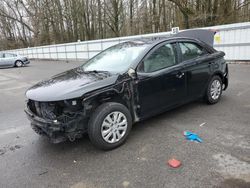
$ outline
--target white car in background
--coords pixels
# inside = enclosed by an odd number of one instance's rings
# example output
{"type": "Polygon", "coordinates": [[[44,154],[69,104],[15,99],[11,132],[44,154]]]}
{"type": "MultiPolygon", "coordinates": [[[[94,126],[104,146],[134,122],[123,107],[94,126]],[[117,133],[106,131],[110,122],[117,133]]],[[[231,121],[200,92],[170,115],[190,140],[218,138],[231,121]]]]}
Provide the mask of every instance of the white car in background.
{"type": "Polygon", "coordinates": [[[16,54],[10,53],[0,53],[0,67],[21,67],[25,65],[30,63],[30,62],[27,57],[21,56],[16,54]]]}

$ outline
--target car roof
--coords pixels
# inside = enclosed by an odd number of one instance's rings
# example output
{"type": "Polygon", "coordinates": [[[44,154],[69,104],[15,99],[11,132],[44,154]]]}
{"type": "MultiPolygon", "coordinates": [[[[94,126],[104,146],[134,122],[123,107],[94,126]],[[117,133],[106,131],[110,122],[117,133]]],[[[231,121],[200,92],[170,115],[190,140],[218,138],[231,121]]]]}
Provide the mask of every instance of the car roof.
{"type": "Polygon", "coordinates": [[[171,36],[169,37],[151,37],[138,39],[127,41],[128,42],[132,42],[144,44],[148,44],[153,46],[159,43],[167,41],[192,41],[198,43],[205,43],[197,39],[186,37],[179,37],[171,36]]]}

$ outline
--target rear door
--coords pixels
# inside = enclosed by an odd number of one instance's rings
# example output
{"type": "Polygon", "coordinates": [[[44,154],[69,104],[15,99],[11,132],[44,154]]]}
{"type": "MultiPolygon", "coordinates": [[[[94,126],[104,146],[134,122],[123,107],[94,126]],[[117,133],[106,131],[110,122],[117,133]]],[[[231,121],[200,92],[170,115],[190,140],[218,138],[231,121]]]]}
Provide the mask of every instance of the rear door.
{"type": "Polygon", "coordinates": [[[173,106],[181,102],[186,95],[186,89],[185,74],[183,71],[183,67],[177,62],[179,61],[177,56],[176,45],[175,43],[166,43],[158,46],[150,52],[139,66],[137,70],[137,78],[138,76],[137,85],[137,94],[139,102],[140,114],[141,118],[150,116],[173,106]]]}
{"type": "Polygon", "coordinates": [[[4,62],[6,66],[14,66],[15,60],[16,55],[14,54],[9,53],[5,53],[4,56],[4,62]]]}
{"type": "Polygon", "coordinates": [[[210,62],[208,57],[210,54],[200,45],[194,42],[186,41],[182,41],[184,42],[178,42],[178,47],[179,53],[181,57],[181,63],[183,66],[186,73],[187,83],[187,88],[188,98],[192,100],[203,95],[205,91],[208,81],[210,77],[210,64],[213,62],[210,62]]]}

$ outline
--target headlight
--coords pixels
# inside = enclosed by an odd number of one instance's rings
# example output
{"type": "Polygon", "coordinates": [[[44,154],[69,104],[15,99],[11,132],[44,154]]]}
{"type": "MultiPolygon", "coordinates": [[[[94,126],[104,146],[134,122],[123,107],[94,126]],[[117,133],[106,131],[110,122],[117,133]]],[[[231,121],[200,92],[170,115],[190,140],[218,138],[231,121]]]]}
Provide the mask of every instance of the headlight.
{"type": "Polygon", "coordinates": [[[83,105],[82,107],[82,100],[80,99],[71,99],[67,100],[64,100],[64,104],[65,104],[67,108],[73,110],[73,111],[82,109],[83,105]]]}

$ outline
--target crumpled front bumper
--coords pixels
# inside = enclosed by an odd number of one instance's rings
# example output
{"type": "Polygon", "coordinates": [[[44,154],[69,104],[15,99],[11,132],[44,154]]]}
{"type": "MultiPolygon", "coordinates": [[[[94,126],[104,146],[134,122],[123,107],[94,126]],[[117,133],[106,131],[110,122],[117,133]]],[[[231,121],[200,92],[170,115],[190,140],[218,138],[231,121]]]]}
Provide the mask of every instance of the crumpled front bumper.
{"type": "Polygon", "coordinates": [[[52,120],[41,118],[33,113],[30,109],[27,108],[24,110],[27,116],[31,123],[31,127],[35,130],[39,130],[50,139],[51,142],[55,143],[59,143],[64,141],[67,140],[67,136],[65,133],[64,125],[56,120],[52,120]]]}
{"type": "Polygon", "coordinates": [[[26,66],[26,64],[30,64],[30,61],[28,60],[23,62],[26,66]]]}

